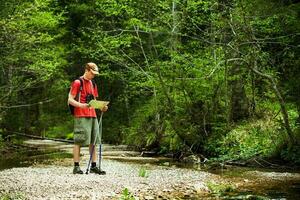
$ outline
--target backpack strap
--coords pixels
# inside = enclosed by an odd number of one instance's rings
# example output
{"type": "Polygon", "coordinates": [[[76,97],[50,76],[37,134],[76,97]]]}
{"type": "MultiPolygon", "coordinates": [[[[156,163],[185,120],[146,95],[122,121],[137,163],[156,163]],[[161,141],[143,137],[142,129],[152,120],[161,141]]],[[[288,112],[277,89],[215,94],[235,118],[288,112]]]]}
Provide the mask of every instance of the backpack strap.
{"type": "MultiPolygon", "coordinates": [[[[79,80],[80,81],[80,85],[79,92],[76,94],[75,99],[77,101],[80,103],[80,95],[83,88],[83,81],[79,76],[79,78],[74,80],[74,81],[79,80]]],[[[68,103],[68,106],[70,111],[72,115],[74,115],[74,111],[75,107],[72,105],[68,103]]]]}
{"type": "Polygon", "coordinates": [[[91,80],[93,85],[93,89],[95,89],[96,85],[95,81],[94,80],[93,78],[92,80],[91,80]]]}
{"type": "Polygon", "coordinates": [[[78,80],[80,80],[80,87],[79,92],[81,92],[83,88],[83,81],[81,77],[79,77],[78,80]]]}
{"type": "Polygon", "coordinates": [[[77,101],[80,103],[80,98],[81,92],[83,88],[83,81],[81,77],[77,78],[79,79],[75,79],[80,81],[80,85],[79,92],[76,97],[77,101]],[[78,98],[79,99],[77,99],[77,98],[78,98]]]}
{"type": "MultiPolygon", "coordinates": [[[[92,81],[93,89],[93,93],[95,94],[96,83],[95,83],[94,79],[90,80],[92,81]]],[[[94,98],[96,99],[95,95],[94,98]]]]}
{"type": "MultiPolygon", "coordinates": [[[[79,79],[75,79],[80,81],[80,86],[78,95],[77,94],[76,99],[78,97],[78,100],[77,100],[80,104],[80,95],[83,88],[83,81],[81,77],[77,78],[79,79]]],[[[92,81],[93,88],[93,92],[96,86],[96,84],[94,80],[90,80],[92,81]]]]}

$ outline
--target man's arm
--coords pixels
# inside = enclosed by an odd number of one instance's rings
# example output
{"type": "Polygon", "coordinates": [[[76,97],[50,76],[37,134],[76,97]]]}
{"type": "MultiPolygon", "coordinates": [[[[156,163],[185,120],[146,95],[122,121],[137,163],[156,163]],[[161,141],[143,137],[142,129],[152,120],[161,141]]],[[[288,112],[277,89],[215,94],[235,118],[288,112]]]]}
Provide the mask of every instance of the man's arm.
{"type": "Polygon", "coordinates": [[[81,103],[75,100],[75,95],[71,95],[71,93],[69,93],[68,98],[68,103],[74,106],[75,107],[86,108],[90,106],[86,103],[81,103]]]}

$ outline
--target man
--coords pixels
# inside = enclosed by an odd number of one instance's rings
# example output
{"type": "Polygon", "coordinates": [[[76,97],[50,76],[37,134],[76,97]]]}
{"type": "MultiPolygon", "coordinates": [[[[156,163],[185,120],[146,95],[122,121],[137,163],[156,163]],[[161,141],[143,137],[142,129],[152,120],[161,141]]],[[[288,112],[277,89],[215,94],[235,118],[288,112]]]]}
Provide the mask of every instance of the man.
{"type": "MultiPolygon", "coordinates": [[[[91,173],[102,174],[105,172],[96,167],[96,161],[97,159],[96,154],[96,150],[93,144],[95,144],[95,140],[96,138],[96,143],[99,142],[99,127],[96,113],[95,108],[89,107],[88,100],[98,97],[98,92],[96,84],[93,83],[92,80],[95,76],[99,74],[98,68],[96,64],[90,62],[85,65],[85,70],[84,74],[79,78],[83,81],[76,80],[72,83],[68,98],[68,103],[75,107],[74,110],[74,142],[73,155],[74,165],[73,174],[83,174],[83,172],[80,168],[79,161],[80,163],[80,147],[89,145],[89,149],[92,157],[92,162],[90,170],[91,173]],[[81,87],[81,81],[83,85],[81,87]]],[[[106,105],[101,111],[106,112],[108,108],[106,105]]]]}

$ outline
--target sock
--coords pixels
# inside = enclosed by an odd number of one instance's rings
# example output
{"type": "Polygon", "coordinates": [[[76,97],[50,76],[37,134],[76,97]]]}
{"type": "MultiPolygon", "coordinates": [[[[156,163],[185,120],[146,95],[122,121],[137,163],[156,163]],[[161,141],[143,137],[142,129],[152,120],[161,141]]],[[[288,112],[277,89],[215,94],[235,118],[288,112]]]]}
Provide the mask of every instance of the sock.
{"type": "Polygon", "coordinates": [[[91,168],[92,167],[96,167],[96,162],[92,162],[91,168]]]}
{"type": "Polygon", "coordinates": [[[79,166],[79,162],[74,162],[74,166],[79,166]]]}

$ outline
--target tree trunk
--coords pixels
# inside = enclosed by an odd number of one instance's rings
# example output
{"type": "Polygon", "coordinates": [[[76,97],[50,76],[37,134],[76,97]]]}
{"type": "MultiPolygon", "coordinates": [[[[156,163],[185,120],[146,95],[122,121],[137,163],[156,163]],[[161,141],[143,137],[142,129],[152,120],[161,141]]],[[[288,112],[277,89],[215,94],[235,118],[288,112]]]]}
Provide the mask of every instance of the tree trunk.
{"type": "Polygon", "coordinates": [[[257,68],[251,68],[255,73],[259,75],[268,79],[272,85],[273,88],[276,96],[280,105],[281,109],[281,113],[283,118],[284,124],[287,134],[289,142],[289,147],[293,146],[294,145],[296,140],[295,141],[294,135],[290,127],[289,118],[287,110],[285,104],[285,102],[281,94],[281,93],[278,88],[276,83],[272,77],[270,75],[264,74],[256,69],[257,68]]]}
{"type": "Polygon", "coordinates": [[[228,84],[230,89],[230,105],[229,120],[232,121],[236,122],[246,118],[249,116],[248,104],[248,100],[246,94],[244,86],[244,82],[243,80],[241,67],[236,63],[234,63],[229,72],[230,75],[228,84]]]}

